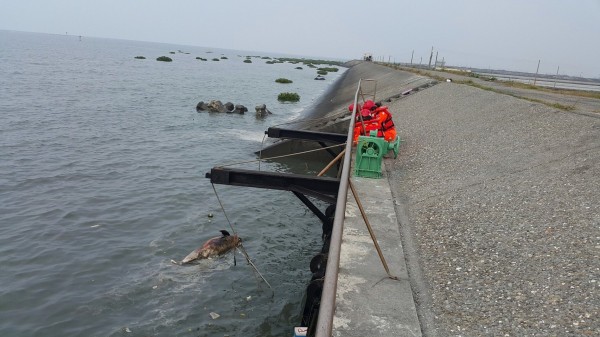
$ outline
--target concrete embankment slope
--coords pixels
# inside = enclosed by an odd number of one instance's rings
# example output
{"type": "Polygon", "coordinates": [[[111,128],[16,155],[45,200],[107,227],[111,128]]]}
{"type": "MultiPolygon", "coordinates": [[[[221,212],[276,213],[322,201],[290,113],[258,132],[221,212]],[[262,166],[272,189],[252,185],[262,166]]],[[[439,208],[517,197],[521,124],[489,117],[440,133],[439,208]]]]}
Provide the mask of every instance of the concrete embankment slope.
{"type": "Polygon", "coordinates": [[[398,159],[384,159],[394,201],[423,336],[600,336],[600,181],[600,118],[566,112],[535,103],[455,83],[440,83],[434,87],[389,104],[403,142],[398,159]]]}
{"type": "MultiPolygon", "coordinates": [[[[331,87],[315,105],[298,120],[278,127],[284,128],[306,130],[315,130],[329,132],[346,133],[348,124],[348,106],[353,102],[358,83],[362,79],[371,79],[376,81],[365,81],[364,89],[365,99],[372,99],[375,93],[375,100],[381,100],[400,95],[405,91],[434,82],[429,78],[402,71],[393,71],[388,67],[375,64],[371,62],[351,61],[346,64],[349,68],[331,87]]],[[[262,157],[268,157],[283,155],[320,147],[313,141],[267,140],[266,146],[262,151],[262,157]]]]}
{"type": "Polygon", "coordinates": [[[410,89],[422,84],[429,82],[429,78],[402,71],[390,71],[390,68],[370,62],[356,61],[352,61],[345,64],[350,68],[345,73],[330,89],[309,113],[302,118],[318,118],[330,116],[342,112],[347,112],[348,105],[353,101],[359,80],[374,80],[375,82],[366,81],[363,85],[363,93],[367,96],[366,99],[373,99],[371,95],[376,94],[375,100],[382,100],[401,93],[406,90],[410,89]]]}

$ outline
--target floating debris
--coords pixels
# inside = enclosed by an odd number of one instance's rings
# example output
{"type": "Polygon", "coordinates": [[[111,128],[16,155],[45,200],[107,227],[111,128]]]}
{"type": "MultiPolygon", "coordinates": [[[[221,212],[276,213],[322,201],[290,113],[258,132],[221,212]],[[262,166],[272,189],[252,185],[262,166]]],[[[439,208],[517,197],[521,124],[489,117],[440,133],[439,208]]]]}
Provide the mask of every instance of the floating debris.
{"type": "Polygon", "coordinates": [[[214,312],[211,312],[209,313],[212,319],[216,319],[220,317],[220,315],[214,312]]]}

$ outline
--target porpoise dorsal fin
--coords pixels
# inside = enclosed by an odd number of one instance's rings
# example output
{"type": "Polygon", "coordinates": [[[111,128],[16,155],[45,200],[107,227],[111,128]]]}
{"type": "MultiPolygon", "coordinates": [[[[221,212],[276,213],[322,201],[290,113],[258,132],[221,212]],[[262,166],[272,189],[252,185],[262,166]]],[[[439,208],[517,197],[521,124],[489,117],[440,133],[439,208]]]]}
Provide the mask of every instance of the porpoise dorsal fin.
{"type": "Polygon", "coordinates": [[[220,231],[224,237],[226,236],[230,236],[230,233],[226,230],[220,230],[220,231]]]}

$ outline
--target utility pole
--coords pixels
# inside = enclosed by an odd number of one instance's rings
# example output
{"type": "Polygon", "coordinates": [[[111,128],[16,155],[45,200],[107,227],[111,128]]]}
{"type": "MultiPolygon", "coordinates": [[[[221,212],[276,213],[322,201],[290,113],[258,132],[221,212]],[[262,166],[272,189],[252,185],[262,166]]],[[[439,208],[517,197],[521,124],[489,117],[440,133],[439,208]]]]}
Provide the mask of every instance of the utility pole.
{"type": "Polygon", "coordinates": [[[438,56],[438,52],[440,51],[436,51],[436,56],[434,66],[434,70],[437,66],[438,56]]]}
{"type": "Polygon", "coordinates": [[[554,88],[556,88],[556,83],[559,72],[559,70],[560,66],[558,66],[555,79],[554,84],[554,88]]]}
{"type": "Polygon", "coordinates": [[[428,68],[431,68],[431,63],[433,55],[433,45],[431,51],[430,55],[429,64],[428,68]]]}
{"type": "Polygon", "coordinates": [[[537,77],[539,69],[540,61],[542,60],[538,60],[538,64],[536,72],[534,79],[534,84],[533,82],[534,87],[536,85],[537,77]]]}
{"type": "Polygon", "coordinates": [[[410,63],[412,66],[414,54],[414,50],[413,49],[411,56],[411,61],[410,63]]]}

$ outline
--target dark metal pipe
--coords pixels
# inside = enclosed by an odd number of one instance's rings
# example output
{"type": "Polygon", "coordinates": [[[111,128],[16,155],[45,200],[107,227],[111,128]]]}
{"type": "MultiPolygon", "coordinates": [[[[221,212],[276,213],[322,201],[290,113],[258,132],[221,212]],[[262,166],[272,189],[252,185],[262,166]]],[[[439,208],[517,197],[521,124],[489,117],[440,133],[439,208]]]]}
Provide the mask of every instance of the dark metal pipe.
{"type": "Polygon", "coordinates": [[[359,80],[358,87],[355,94],[354,101],[354,107],[350,121],[349,129],[346,141],[345,153],[338,192],[335,215],[332,232],[325,276],[316,330],[316,337],[330,337],[332,332],[335,309],[339,264],[344,221],[349,183],[352,152],[353,136],[354,129],[353,125],[356,115],[357,102],[362,80],[359,80]]]}

